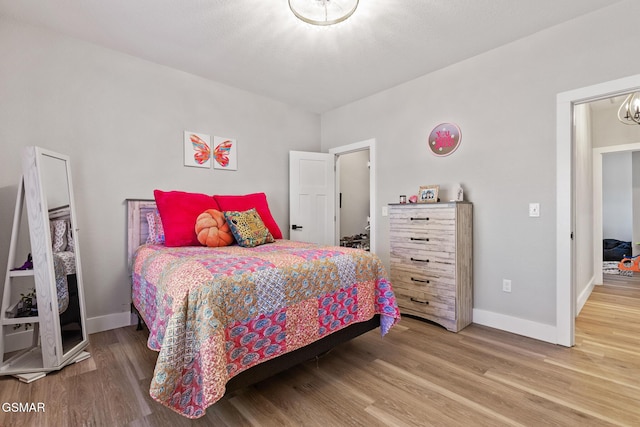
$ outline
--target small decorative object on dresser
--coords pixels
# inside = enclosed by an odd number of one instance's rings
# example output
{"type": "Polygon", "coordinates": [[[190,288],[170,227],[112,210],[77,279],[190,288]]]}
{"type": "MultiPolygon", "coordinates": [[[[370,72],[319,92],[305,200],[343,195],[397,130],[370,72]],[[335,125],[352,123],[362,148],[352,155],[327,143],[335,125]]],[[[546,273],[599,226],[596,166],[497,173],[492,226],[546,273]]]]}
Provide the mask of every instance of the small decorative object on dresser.
{"type": "Polygon", "coordinates": [[[472,252],[472,204],[467,202],[451,202],[418,205],[404,204],[391,204],[389,209],[390,221],[390,247],[391,279],[401,312],[421,317],[439,324],[456,333],[472,322],[472,291],[473,287],[472,252]]]}
{"type": "Polygon", "coordinates": [[[464,199],[464,191],[461,185],[459,184],[456,191],[456,201],[463,201],[464,199]]]}
{"type": "Polygon", "coordinates": [[[418,194],[418,203],[435,203],[438,201],[439,185],[428,185],[426,186],[420,186],[418,194]]]}

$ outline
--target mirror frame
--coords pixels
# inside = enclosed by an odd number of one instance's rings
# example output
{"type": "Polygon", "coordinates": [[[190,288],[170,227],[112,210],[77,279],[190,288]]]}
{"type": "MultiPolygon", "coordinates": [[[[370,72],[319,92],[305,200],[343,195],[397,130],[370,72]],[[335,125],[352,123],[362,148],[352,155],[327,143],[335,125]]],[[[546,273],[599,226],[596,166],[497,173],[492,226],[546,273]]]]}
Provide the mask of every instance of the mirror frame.
{"type": "Polygon", "coordinates": [[[84,292],[80,254],[79,229],[77,225],[70,161],[68,156],[38,147],[25,147],[23,154],[23,169],[29,231],[34,268],[34,276],[38,306],[40,342],[44,368],[58,368],[67,364],[88,345],[84,292]],[[64,353],[62,332],[58,310],[56,285],[48,202],[43,179],[42,160],[46,157],[63,161],[66,173],[69,204],[70,223],[74,240],[74,248],[79,305],[81,332],[81,341],[64,353]]]}

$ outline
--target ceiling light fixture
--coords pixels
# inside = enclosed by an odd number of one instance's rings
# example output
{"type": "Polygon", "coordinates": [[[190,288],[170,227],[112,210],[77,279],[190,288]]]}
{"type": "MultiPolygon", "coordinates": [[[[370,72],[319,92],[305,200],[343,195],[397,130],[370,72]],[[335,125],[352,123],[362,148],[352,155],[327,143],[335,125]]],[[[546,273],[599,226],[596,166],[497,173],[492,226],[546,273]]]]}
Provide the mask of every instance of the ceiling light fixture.
{"type": "Polygon", "coordinates": [[[310,24],[322,26],[332,25],[344,21],[352,15],[358,6],[359,0],[289,0],[289,6],[294,15],[301,20],[310,24]]]}
{"type": "Polygon", "coordinates": [[[625,124],[632,125],[640,125],[640,93],[637,92],[629,94],[618,110],[618,117],[619,121],[625,124]]]}

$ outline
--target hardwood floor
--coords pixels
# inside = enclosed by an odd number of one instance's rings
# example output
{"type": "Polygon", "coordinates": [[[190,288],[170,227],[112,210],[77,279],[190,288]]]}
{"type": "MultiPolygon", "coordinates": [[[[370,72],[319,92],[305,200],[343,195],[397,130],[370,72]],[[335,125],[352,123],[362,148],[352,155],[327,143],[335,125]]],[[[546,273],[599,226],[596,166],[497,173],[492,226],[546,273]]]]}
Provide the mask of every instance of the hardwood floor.
{"type": "Polygon", "coordinates": [[[575,426],[640,425],[640,277],[606,276],[606,285],[596,287],[576,322],[576,346],[570,349],[475,325],[455,334],[434,325],[406,317],[383,340],[375,330],[336,348],[318,360],[309,361],[271,379],[229,395],[207,410],[206,416],[198,420],[187,420],[152,400],[147,393],[157,353],[146,348],[146,334],[129,327],[91,335],[91,358],[30,384],[5,377],[0,379],[0,404],[13,402],[44,403],[46,412],[16,413],[0,411],[0,426],[324,426],[535,426],[546,425],[575,426]]]}

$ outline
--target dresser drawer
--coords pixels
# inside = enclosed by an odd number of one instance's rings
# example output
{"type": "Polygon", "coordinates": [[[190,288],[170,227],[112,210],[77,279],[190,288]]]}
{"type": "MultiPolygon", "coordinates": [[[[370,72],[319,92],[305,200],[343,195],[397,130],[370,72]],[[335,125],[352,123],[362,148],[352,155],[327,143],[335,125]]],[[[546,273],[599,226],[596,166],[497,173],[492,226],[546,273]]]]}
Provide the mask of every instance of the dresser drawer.
{"type": "Polygon", "coordinates": [[[392,250],[390,254],[390,260],[393,265],[407,269],[421,270],[427,273],[435,274],[454,275],[455,271],[456,254],[444,252],[439,253],[426,251],[418,251],[404,252],[392,250]]]}
{"type": "Polygon", "coordinates": [[[446,232],[418,230],[420,231],[403,230],[395,233],[390,237],[390,246],[392,249],[409,251],[414,250],[441,251],[453,253],[455,250],[455,237],[454,230],[446,232]]]}
{"type": "Polygon", "coordinates": [[[452,219],[437,220],[431,217],[426,217],[423,219],[413,218],[403,218],[391,217],[389,221],[391,226],[396,232],[401,233],[420,234],[427,236],[436,233],[444,235],[453,236],[455,232],[455,221],[452,219]]]}
{"type": "Polygon", "coordinates": [[[456,320],[456,303],[455,298],[451,297],[430,294],[426,292],[409,290],[401,288],[396,288],[395,291],[397,302],[401,312],[417,315],[428,315],[451,320],[456,320]]]}
{"type": "Polygon", "coordinates": [[[445,205],[442,207],[438,207],[426,209],[418,207],[398,208],[392,207],[390,210],[389,219],[391,227],[397,231],[406,230],[444,230],[455,231],[455,225],[456,213],[454,208],[450,208],[445,205]]]}
{"type": "Polygon", "coordinates": [[[398,220],[398,222],[415,223],[427,223],[432,220],[434,221],[455,220],[456,216],[456,212],[455,205],[444,204],[442,205],[419,205],[413,206],[409,205],[401,206],[391,206],[389,212],[390,219],[398,220]],[[428,210],[424,208],[428,206],[428,210]]]}
{"type": "Polygon", "coordinates": [[[456,281],[453,275],[430,274],[423,271],[406,269],[392,265],[390,275],[392,283],[395,289],[401,288],[411,290],[420,291],[442,296],[456,297],[456,281]]]}

